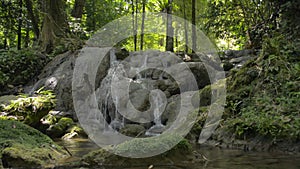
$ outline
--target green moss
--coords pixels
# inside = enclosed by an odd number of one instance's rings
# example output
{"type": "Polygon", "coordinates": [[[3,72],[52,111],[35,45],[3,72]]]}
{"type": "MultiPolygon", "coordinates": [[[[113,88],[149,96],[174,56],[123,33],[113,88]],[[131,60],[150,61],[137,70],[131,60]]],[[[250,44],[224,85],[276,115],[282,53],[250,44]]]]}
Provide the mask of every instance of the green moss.
{"type": "MultiPolygon", "coordinates": [[[[84,156],[82,160],[87,163],[91,166],[96,166],[100,164],[102,165],[117,166],[128,167],[139,166],[143,166],[147,167],[150,165],[157,165],[155,164],[164,165],[168,165],[173,164],[177,162],[181,163],[183,161],[192,159],[192,147],[190,143],[186,139],[182,139],[176,146],[166,152],[162,154],[151,157],[143,158],[132,158],[122,157],[114,154],[103,149],[96,150],[84,156]]],[[[139,139],[135,139],[121,144],[116,147],[114,151],[116,151],[119,153],[128,153],[124,151],[130,151],[133,153],[137,153],[143,151],[144,153],[148,152],[152,152],[154,147],[144,147],[149,144],[140,138],[139,139]]],[[[170,135],[165,137],[159,140],[161,141],[153,142],[157,145],[153,145],[163,149],[167,146],[168,142],[175,141],[172,139],[178,139],[176,135],[170,136],[170,135]]],[[[113,151],[113,147],[108,147],[109,150],[113,151]]]]}
{"type": "Polygon", "coordinates": [[[195,94],[192,99],[192,104],[195,106],[201,106],[199,107],[207,106],[213,103],[218,99],[219,99],[219,96],[223,94],[225,95],[226,81],[228,79],[222,79],[215,83],[214,84],[205,86],[203,89],[199,90],[198,94],[195,94]],[[200,104],[196,103],[200,98],[200,104]]]}
{"type": "Polygon", "coordinates": [[[171,146],[179,140],[183,139],[181,136],[173,134],[163,134],[159,136],[161,137],[155,137],[143,138],[133,139],[131,140],[118,145],[114,148],[114,152],[118,154],[126,154],[130,156],[132,155],[137,156],[141,156],[146,152],[158,152],[162,150],[167,150],[172,148],[171,146]]]}
{"type": "Polygon", "coordinates": [[[73,126],[69,127],[70,128],[66,131],[67,133],[61,138],[64,139],[71,139],[77,137],[87,138],[88,136],[85,132],[78,124],[74,124],[73,126]]]}
{"type": "Polygon", "coordinates": [[[9,117],[10,116],[14,116],[19,120],[33,127],[39,127],[40,123],[40,120],[53,108],[54,108],[56,100],[55,101],[55,96],[52,91],[46,90],[48,91],[44,91],[41,89],[37,91],[37,95],[30,97],[29,97],[25,95],[20,95],[18,99],[14,100],[11,100],[10,104],[6,105],[3,106],[3,111],[7,113],[9,117]]]}
{"type": "Polygon", "coordinates": [[[61,118],[57,123],[56,123],[52,125],[48,128],[46,132],[48,136],[49,135],[52,138],[57,138],[61,137],[65,134],[67,133],[68,128],[74,125],[74,121],[70,118],[66,117],[61,118]]]}
{"type": "Polygon", "coordinates": [[[120,130],[120,134],[121,133],[127,136],[133,137],[144,136],[146,130],[145,129],[142,125],[134,124],[127,124],[120,130]]]}
{"type": "Polygon", "coordinates": [[[200,134],[207,117],[209,109],[208,111],[209,106],[208,108],[208,106],[204,107],[201,107],[198,109],[194,111],[198,114],[197,119],[191,130],[187,136],[188,139],[191,140],[195,141],[199,139],[198,138],[200,134]]]}
{"type": "Polygon", "coordinates": [[[39,167],[47,165],[52,162],[53,162],[66,155],[65,151],[57,145],[47,136],[43,134],[37,130],[17,121],[0,120],[0,156],[2,157],[2,161],[4,161],[3,165],[6,167],[31,167],[29,168],[35,167],[39,167]]]}

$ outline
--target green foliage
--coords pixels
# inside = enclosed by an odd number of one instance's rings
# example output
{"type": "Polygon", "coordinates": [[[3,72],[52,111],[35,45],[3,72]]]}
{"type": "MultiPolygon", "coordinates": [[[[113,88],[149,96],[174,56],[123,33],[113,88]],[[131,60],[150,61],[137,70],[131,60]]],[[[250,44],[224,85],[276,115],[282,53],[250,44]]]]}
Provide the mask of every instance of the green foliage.
{"type": "Polygon", "coordinates": [[[130,4],[130,3],[125,1],[119,0],[115,0],[114,2],[107,0],[86,0],[85,8],[86,12],[86,16],[84,16],[86,19],[85,28],[86,26],[86,31],[95,31],[99,29],[103,26],[111,21],[112,21],[129,12],[130,4]]]}
{"type": "Polygon", "coordinates": [[[229,80],[229,93],[227,97],[228,102],[227,104],[226,111],[230,118],[225,123],[226,125],[233,129],[238,136],[244,136],[256,134],[264,135],[276,139],[282,139],[282,138],[294,140],[300,139],[300,117],[299,104],[300,94],[299,61],[300,51],[296,42],[287,41],[284,35],[278,35],[271,38],[266,38],[263,44],[263,49],[258,59],[250,62],[243,68],[234,74],[229,80]],[[256,71],[255,76],[251,76],[251,72],[256,71]]]}
{"type": "Polygon", "coordinates": [[[1,105],[3,106],[2,110],[8,114],[8,116],[16,116],[16,118],[32,126],[36,126],[40,121],[40,119],[46,115],[53,108],[54,108],[56,100],[55,101],[55,96],[52,91],[48,90],[44,91],[41,89],[36,92],[36,96],[29,97],[25,95],[20,95],[18,99],[16,100],[12,100],[10,104],[8,105],[1,105]]]}
{"type": "Polygon", "coordinates": [[[68,35],[71,37],[67,38],[63,38],[58,40],[56,45],[52,52],[50,54],[49,52],[49,57],[52,58],[58,55],[66,52],[71,51],[73,52],[82,48],[84,43],[85,42],[74,35],[70,34],[68,35]]]}
{"type": "Polygon", "coordinates": [[[218,0],[208,1],[208,7],[206,8],[206,12],[204,16],[205,24],[205,32],[218,39],[222,39],[223,41],[234,42],[233,46],[244,47],[261,47],[261,40],[264,34],[269,34],[271,30],[275,28],[277,23],[276,22],[277,7],[272,2],[268,1],[263,1],[255,0],[251,1],[245,0],[234,0],[230,1],[218,0]]]}
{"type": "Polygon", "coordinates": [[[43,67],[48,61],[49,59],[40,54],[37,53],[32,50],[26,50],[28,49],[24,50],[19,50],[21,51],[14,50],[4,51],[0,51],[0,88],[8,87],[6,86],[9,84],[14,85],[25,84],[29,81],[41,71],[43,67]]]}
{"type": "Polygon", "coordinates": [[[227,121],[229,125],[234,127],[235,131],[238,136],[250,135],[255,133],[258,134],[271,137],[274,139],[279,139],[283,138],[296,140],[300,138],[300,121],[299,112],[297,112],[297,109],[299,97],[289,98],[291,97],[272,98],[265,96],[266,97],[254,98],[253,99],[255,102],[240,111],[241,116],[227,121]]]}

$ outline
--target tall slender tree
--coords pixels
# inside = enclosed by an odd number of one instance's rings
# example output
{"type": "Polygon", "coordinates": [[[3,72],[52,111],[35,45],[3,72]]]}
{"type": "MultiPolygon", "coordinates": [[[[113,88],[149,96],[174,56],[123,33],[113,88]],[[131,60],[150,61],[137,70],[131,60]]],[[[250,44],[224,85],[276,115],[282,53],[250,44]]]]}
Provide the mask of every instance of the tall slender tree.
{"type": "Polygon", "coordinates": [[[188,45],[189,41],[188,32],[188,27],[187,18],[186,9],[185,0],[183,0],[183,9],[184,21],[184,25],[185,39],[185,53],[188,53],[188,48],[189,50],[188,45]]]}
{"type": "Polygon", "coordinates": [[[197,49],[197,42],[196,27],[196,0],[192,0],[192,26],[193,24],[192,29],[192,53],[195,53],[197,49]]]}
{"type": "Polygon", "coordinates": [[[71,16],[75,17],[76,18],[82,18],[84,8],[85,4],[85,0],[75,0],[74,8],[72,9],[71,16]]]}
{"type": "Polygon", "coordinates": [[[135,0],[135,3],[134,0],[132,0],[132,5],[131,3],[132,7],[131,5],[132,9],[132,21],[133,35],[134,47],[134,51],[137,51],[137,37],[138,21],[138,0],[135,0]]]}
{"type": "Polygon", "coordinates": [[[142,18],[141,33],[141,37],[140,46],[140,50],[143,50],[144,36],[144,30],[145,18],[146,12],[145,14],[146,10],[145,12],[146,3],[146,0],[143,0],[142,3],[142,18]]]}
{"type": "Polygon", "coordinates": [[[20,50],[21,50],[21,46],[22,34],[22,8],[23,4],[22,0],[19,0],[19,10],[18,23],[17,38],[17,49],[20,50]]]}
{"type": "Polygon", "coordinates": [[[170,51],[173,52],[174,50],[174,32],[172,24],[172,0],[168,0],[167,11],[167,28],[166,35],[167,33],[166,40],[166,45],[165,49],[166,51],[170,51]]]}
{"type": "Polygon", "coordinates": [[[35,15],[33,11],[34,11],[33,8],[32,1],[30,0],[25,0],[25,3],[28,14],[28,16],[31,21],[33,30],[35,37],[35,39],[39,39],[40,31],[38,24],[38,17],[36,16],[35,15]]]}

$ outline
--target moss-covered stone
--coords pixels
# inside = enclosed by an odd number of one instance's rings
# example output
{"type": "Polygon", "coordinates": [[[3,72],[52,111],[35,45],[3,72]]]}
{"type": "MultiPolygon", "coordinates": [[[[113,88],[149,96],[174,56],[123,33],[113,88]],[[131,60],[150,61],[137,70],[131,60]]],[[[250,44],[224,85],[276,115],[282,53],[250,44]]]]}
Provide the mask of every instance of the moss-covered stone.
{"type": "Polygon", "coordinates": [[[56,123],[52,125],[47,129],[46,134],[50,136],[52,138],[57,138],[61,137],[65,134],[67,133],[68,128],[74,125],[75,124],[73,120],[72,119],[67,117],[64,117],[62,118],[56,123]]]}
{"type": "Polygon", "coordinates": [[[121,133],[127,136],[133,137],[144,136],[145,132],[146,132],[145,128],[141,125],[135,124],[127,124],[120,130],[120,134],[121,133]]]}
{"type": "Polygon", "coordinates": [[[39,168],[44,167],[48,165],[54,165],[57,160],[68,155],[65,151],[57,145],[47,136],[43,134],[37,130],[18,121],[0,120],[0,156],[4,167],[21,168],[39,168]]]}
{"type": "MultiPolygon", "coordinates": [[[[135,158],[121,157],[103,149],[96,150],[86,155],[82,158],[82,161],[89,164],[89,167],[104,166],[113,166],[132,167],[137,166],[141,167],[142,166],[147,167],[151,165],[158,166],[162,165],[166,165],[183,164],[184,162],[191,161],[195,160],[192,151],[192,147],[189,142],[185,138],[174,147],[170,150],[162,154],[151,157],[143,158],[135,158]]],[[[136,151],[133,149],[138,148],[143,149],[143,151],[152,151],[146,148],[142,142],[135,140],[136,141],[131,141],[120,144],[117,148],[121,151],[125,150],[130,151],[128,146],[130,146],[133,151],[136,151]],[[136,148],[132,148],[133,145],[136,148]]],[[[165,146],[161,142],[157,142],[157,146],[165,146]]],[[[171,137],[167,139],[175,139],[171,137]]]]}
{"type": "Polygon", "coordinates": [[[88,136],[83,129],[83,128],[80,127],[79,124],[74,124],[73,126],[69,127],[70,128],[66,131],[67,133],[61,138],[66,140],[68,139],[77,138],[87,138],[88,136]]]}
{"type": "Polygon", "coordinates": [[[2,110],[8,115],[6,116],[15,116],[16,119],[25,123],[35,128],[39,128],[42,124],[40,120],[46,115],[47,115],[50,110],[55,107],[55,96],[52,91],[46,90],[45,91],[41,89],[37,91],[37,95],[29,97],[26,95],[19,95],[17,99],[13,100],[11,100],[9,104],[3,106],[2,110]]]}
{"type": "Polygon", "coordinates": [[[219,96],[227,94],[225,93],[226,85],[226,79],[222,79],[215,83],[214,84],[205,86],[203,89],[199,90],[199,93],[194,95],[192,98],[192,103],[194,106],[197,105],[201,107],[203,106],[207,106],[213,103],[218,99],[219,99],[219,96]],[[200,103],[198,103],[196,102],[200,100],[200,103]]]}

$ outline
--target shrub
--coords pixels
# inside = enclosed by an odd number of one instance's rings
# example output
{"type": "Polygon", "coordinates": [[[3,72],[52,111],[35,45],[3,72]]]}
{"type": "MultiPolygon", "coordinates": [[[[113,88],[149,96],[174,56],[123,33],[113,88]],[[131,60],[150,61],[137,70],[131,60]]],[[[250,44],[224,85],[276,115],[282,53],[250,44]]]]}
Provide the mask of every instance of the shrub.
{"type": "Polygon", "coordinates": [[[3,88],[8,85],[22,85],[27,83],[35,76],[39,74],[42,69],[45,65],[50,59],[43,55],[36,52],[32,50],[26,49],[23,50],[19,50],[0,51],[0,88],[4,89],[3,88]]]}

